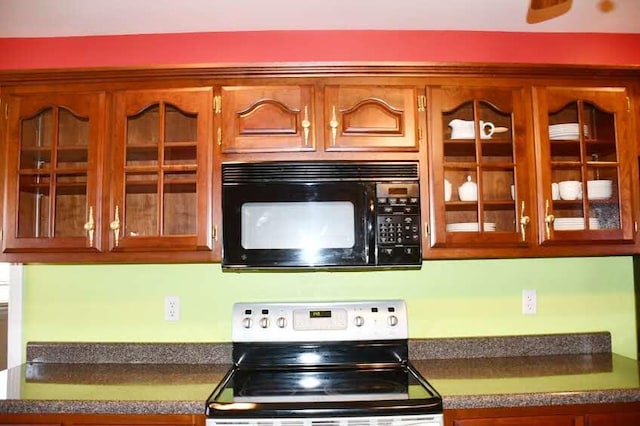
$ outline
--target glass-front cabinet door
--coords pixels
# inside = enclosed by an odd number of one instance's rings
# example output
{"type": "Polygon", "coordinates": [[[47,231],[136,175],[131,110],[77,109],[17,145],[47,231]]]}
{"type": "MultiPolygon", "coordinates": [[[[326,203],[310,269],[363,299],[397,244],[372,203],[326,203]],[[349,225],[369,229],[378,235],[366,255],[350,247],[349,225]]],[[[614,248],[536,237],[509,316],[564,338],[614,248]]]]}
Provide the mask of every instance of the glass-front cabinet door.
{"type": "Polygon", "coordinates": [[[114,109],[113,162],[111,196],[109,219],[110,249],[117,251],[137,250],[148,251],[189,250],[208,250],[212,248],[211,202],[212,196],[211,158],[212,154],[211,122],[213,113],[213,95],[211,87],[189,89],[128,91],[115,94],[114,109]]]}
{"type": "Polygon", "coordinates": [[[525,104],[522,89],[495,88],[430,87],[427,94],[432,125],[430,141],[431,205],[431,224],[430,243],[432,247],[493,247],[497,249],[529,246],[533,240],[530,226],[532,205],[530,188],[533,181],[530,171],[531,148],[526,144],[526,121],[523,109],[525,104]]]}
{"type": "Polygon", "coordinates": [[[627,151],[629,132],[628,126],[627,95],[624,89],[610,88],[601,89],[577,88],[536,88],[534,92],[540,155],[541,160],[538,165],[541,185],[538,209],[540,213],[540,239],[543,243],[588,241],[601,242],[633,242],[633,229],[630,158],[627,151]]]}
{"type": "Polygon", "coordinates": [[[100,190],[99,165],[101,161],[104,98],[104,94],[26,94],[9,97],[9,115],[7,133],[8,144],[7,179],[7,203],[5,209],[4,252],[96,251],[100,246],[100,190]]]}

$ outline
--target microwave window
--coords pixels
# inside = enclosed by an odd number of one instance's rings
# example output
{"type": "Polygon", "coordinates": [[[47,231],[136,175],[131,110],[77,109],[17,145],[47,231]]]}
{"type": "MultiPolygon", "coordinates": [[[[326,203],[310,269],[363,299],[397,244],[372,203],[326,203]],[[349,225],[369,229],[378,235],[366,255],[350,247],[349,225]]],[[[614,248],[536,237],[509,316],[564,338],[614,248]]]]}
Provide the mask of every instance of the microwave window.
{"type": "Polygon", "coordinates": [[[355,241],[355,223],[354,204],[348,201],[333,201],[329,202],[259,202],[243,204],[241,210],[241,244],[244,249],[290,249],[313,250],[332,248],[353,248],[355,241]]]}

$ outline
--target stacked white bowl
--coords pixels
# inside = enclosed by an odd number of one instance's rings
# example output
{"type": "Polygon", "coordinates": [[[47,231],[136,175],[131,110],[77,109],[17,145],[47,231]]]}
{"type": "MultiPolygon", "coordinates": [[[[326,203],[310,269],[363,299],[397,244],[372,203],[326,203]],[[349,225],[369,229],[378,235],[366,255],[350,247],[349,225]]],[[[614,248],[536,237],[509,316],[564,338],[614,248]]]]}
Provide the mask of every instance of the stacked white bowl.
{"type": "MultiPolygon", "coordinates": [[[[550,139],[569,140],[579,140],[579,123],[565,123],[563,124],[559,124],[549,125],[549,135],[550,139]]],[[[589,136],[588,128],[585,124],[583,130],[585,136],[589,136]]]]}
{"type": "MultiPolygon", "coordinates": [[[[478,222],[465,222],[461,223],[454,223],[446,225],[446,232],[476,232],[480,231],[478,222]]],[[[496,223],[485,222],[483,225],[485,232],[492,232],[496,230],[496,223]]]]}
{"type": "Polygon", "coordinates": [[[613,184],[612,180],[588,180],[587,183],[587,196],[589,200],[596,200],[609,199],[612,195],[613,184]]]}

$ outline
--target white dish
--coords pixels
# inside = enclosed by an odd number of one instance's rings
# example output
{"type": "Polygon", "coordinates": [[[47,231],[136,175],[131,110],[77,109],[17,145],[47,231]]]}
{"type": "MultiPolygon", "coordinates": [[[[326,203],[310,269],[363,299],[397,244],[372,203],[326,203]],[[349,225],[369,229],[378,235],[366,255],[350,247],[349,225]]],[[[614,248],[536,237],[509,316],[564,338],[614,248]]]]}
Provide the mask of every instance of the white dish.
{"type": "MultiPolygon", "coordinates": [[[[479,232],[479,224],[476,222],[468,222],[466,223],[454,223],[446,225],[446,231],[451,232],[479,232]]],[[[487,232],[491,232],[496,230],[496,223],[491,223],[485,222],[483,231],[487,232]]]]}
{"type": "MultiPolygon", "coordinates": [[[[584,217],[578,217],[576,218],[556,218],[553,223],[554,230],[585,230],[584,217]]],[[[600,229],[599,223],[597,218],[589,218],[588,225],[590,230],[596,230],[600,229]]]]}

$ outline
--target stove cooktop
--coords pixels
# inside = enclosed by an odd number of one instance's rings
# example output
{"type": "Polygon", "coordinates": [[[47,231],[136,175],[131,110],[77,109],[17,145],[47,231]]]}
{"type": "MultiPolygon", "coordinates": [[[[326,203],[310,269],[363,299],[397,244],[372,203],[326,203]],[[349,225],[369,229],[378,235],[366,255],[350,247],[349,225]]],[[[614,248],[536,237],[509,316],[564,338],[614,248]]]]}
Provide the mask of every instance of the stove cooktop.
{"type": "Polygon", "coordinates": [[[442,425],[442,398],[408,360],[408,335],[406,306],[402,300],[367,302],[320,303],[238,304],[234,305],[233,350],[234,366],[212,393],[206,403],[207,425],[230,424],[251,424],[258,419],[284,419],[290,418],[303,419],[348,418],[356,424],[374,417],[401,418],[409,424],[442,425]],[[411,422],[410,418],[421,419],[422,423],[411,422]]]}

